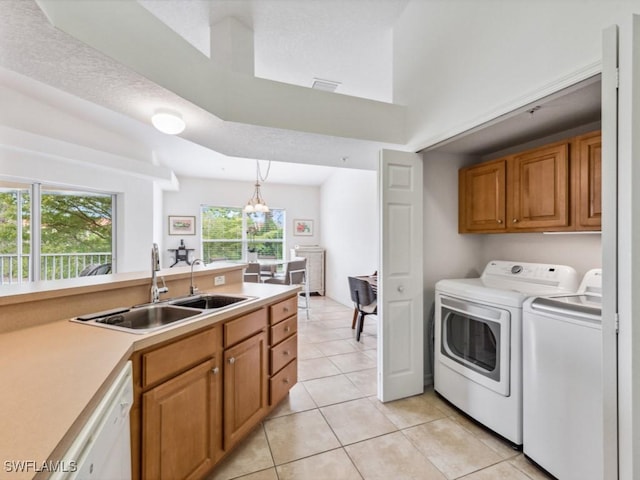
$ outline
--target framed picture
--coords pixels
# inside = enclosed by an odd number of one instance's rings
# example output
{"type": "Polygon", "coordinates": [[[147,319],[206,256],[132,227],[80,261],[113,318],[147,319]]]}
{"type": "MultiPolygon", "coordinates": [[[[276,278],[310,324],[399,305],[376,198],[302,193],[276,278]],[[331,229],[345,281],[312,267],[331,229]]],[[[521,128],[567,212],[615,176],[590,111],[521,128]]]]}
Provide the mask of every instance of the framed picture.
{"type": "Polygon", "coordinates": [[[169,235],[195,235],[195,216],[169,216],[169,235]]]}
{"type": "Polygon", "coordinates": [[[293,221],[294,225],[294,230],[293,234],[296,236],[313,236],[313,220],[304,220],[298,219],[293,221]]]}

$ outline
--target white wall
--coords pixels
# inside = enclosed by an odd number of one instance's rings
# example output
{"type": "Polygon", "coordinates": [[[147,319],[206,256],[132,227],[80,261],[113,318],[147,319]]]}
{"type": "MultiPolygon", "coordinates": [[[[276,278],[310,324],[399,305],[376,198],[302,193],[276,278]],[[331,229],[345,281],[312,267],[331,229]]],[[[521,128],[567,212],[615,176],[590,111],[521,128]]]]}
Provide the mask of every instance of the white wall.
{"type": "Polygon", "coordinates": [[[586,234],[566,234],[518,233],[516,234],[506,234],[484,235],[481,254],[482,262],[485,264],[491,260],[510,260],[528,262],[561,264],[568,265],[576,269],[580,279],[589,269],[602,267],[602,245],[600,233],[586,234]]]}
{"type": "Polygon", "coordinates": [[[601,30],[631,12],[640,12],[640,1],[586,1],[576,0],[528,2],[520,1],[486,0],[434,1],[412,0],[396,23],[394,30],[394,100],[408,107],[408,129],[411,144],[418,148],[432,144],[542,97],[541,92],[549,88],[557,90],[569,80],[572,84],[582,76],[598,73],[601,56],[601,30]]]}
{"type": "Polygon", "coordinates": [[[45,152],[21,150],[14,150],[0,140],[0,177],[11,178],[28,183],[39,182],[52,185],[75,187],[86,190],[117,194],[117,222],[116,226],[117,246],[117,258],[116,263],[118,272],[141,271],[149,269],[149,251],[152,243],[153,221],[153,182],[101,168],[55,157],[50,149],[45,152]]]}
{"type": "Polygon", "coordinates": [[[321,187],[321,208],[322,232],[321,243],[326,249],[326,295],[345,305],[352,306],[347,280],[348,276],[368,274],[378,270],[379,240],[379,227],[377,195],[377,173],[373,171],[346,169],[338,169],[321,187]]]}
{"type": "MultiPolygon", "coordinates": [[[[183,238],[187,248],[195,249],[194,254],[198,257],[202,256],[200,229],[200,205],[209,205],[236,207],[243,207],[252,195],[254,190],[254,184],[250,182],[227,181],[180,177],[180,191],[165,191],[163,198],[163,235],[161,248],[163,268],[172,264],[171,257],[167,249],[177,247],[183,238]],[[196,216],[196,236],[168,236],[168,215],[196,216]]],[[[320,187],[271,184],[268,181],[261,186],[261,192],[269,207],[286,209],[285,246],[285,255],[297,244],[304,245],[319,245],[323,227],[320,217],[320,187]],[[293,236],[293,219],[308,219],[314,221],[314,236],[293,236]]]]}

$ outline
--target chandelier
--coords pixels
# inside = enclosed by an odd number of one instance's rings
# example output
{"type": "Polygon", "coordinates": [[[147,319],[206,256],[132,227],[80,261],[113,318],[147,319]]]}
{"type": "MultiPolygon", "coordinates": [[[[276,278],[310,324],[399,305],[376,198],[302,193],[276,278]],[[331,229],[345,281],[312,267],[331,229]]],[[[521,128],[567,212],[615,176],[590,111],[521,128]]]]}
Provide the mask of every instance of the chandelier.
{"type": "Polygon", "coordinates": [[[256,159],[256,180],[255,187],[253,195],[246,204],[244,208],[244,212],[248,213],[257,212],[269,212],[269,208],[266,203],[261,194],[260,187],[260,181],[266,181],[270,170],[271,162],[269,161],[267,172],[264,178],[261,174],[259,162],[256,159]]]}

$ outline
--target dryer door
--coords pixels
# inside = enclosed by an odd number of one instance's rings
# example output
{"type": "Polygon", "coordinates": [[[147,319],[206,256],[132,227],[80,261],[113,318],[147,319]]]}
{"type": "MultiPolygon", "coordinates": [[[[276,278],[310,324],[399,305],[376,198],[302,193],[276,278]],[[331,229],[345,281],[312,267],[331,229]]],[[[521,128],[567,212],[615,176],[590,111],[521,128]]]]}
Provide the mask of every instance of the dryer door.
{"type": "Polygon", "coordinates": [[[504,396],[510,396],[510,350],[511,316],[509,311],[490,306],[478,304],[465,300],[440,295],[438,305],[439,337],[438,360],[444,365],[473,381],[504,396]]]}

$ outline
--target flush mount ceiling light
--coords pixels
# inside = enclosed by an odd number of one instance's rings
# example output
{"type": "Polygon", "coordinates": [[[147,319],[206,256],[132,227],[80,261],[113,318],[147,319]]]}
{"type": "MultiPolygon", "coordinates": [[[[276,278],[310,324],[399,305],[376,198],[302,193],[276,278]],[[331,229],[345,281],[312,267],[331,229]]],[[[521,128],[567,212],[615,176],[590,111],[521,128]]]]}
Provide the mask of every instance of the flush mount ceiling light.
{"type": "Polygon", "coordinates": [[[262,176],[261,174],[259,162],[256,159],[256,180],[255,187],[253,195],[249,200],[244,208],[244,212],[248,213],[259,212],[265,213],[269,212],[269,208],[266,203],[266,201],[262,198],[260,188],[260,181],[266,181],[270,170],[271,162],[270,160],[269,162],[266,175],[262,176]]]}
{"type": "Polygon", "coordinates": [[[185,130],[186,124],[179,113],[163,110],[159,110],[153,115],[151,120],[154,127],[163,133],[175,135],[180,133],[185,130]]]}

